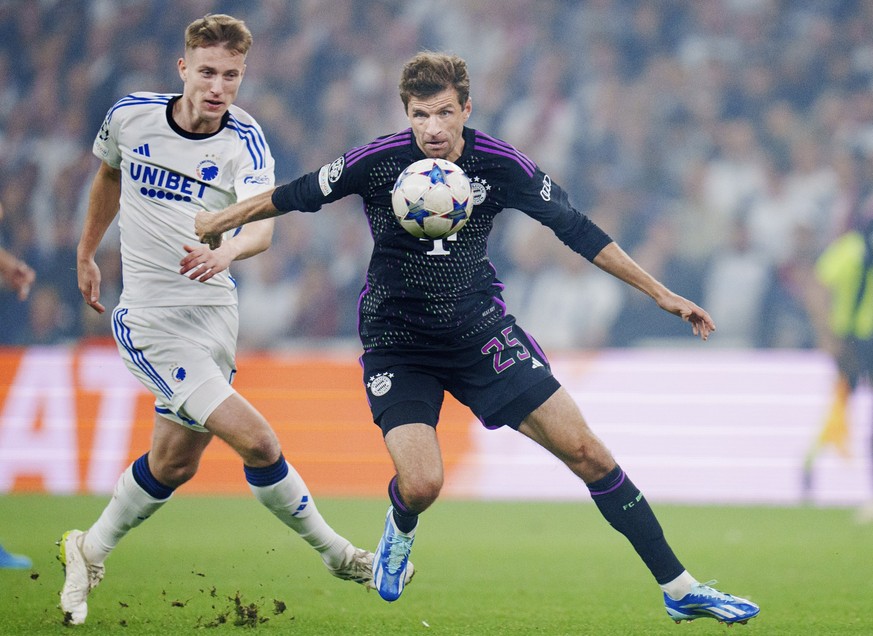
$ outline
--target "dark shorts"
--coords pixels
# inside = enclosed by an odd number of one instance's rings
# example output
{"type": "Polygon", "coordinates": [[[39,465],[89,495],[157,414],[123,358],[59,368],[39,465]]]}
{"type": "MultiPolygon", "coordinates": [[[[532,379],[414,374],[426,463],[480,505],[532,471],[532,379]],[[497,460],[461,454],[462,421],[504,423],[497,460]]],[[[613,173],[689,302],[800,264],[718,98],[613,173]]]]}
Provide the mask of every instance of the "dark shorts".
{"type": "Polygon", "coordinates": [[[374,422],[382,428],[383,435],[393,428],[407,423],[423,423],[436,426],[446,390],[469,408],[488,429],[506,426],[517,429],[524,418],[549,398],[561,386],[553,376],[547,359],[537,343],[519,325],[503,323],[490,333],[484,334],[468,347],[424,352],[370,351],[361,356],[364,383],[374,422]]]}

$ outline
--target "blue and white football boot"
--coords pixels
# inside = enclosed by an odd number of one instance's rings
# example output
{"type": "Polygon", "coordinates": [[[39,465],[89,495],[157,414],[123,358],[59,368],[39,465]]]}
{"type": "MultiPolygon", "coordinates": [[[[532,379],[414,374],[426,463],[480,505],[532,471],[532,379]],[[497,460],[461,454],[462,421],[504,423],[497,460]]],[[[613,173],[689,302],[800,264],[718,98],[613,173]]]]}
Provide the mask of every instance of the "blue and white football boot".
{"type": "Polygon", "coordinates": [[[389,507],[386,519],[384,531],[377,548],[374,558],[373,566],[374,582],[381,597],[385,600],[391,602],[397,600],[414,572],[409,561],[409,557],[414,539],[415,529],[408,533],[401,532],[395,524],[393,517],[393,507],[389,507]]]}
{"type": "MultiPolygon", "coordinates": [[[[327,566],[330,573],[334,576],[343,580],[351,581],[363,585],[367,590],[376,589],[373,573],[375,554],[365,550],[357,548],[350,544],[346,549],[345,557],[341,565],[335,568],[327,566]]],[[[409,562],[405,579],[405,584],[409,583],[414,573],[414,565],[409,562]]]]}
{"type": "Polygon", "coordinates": [[[716,581],[692,584],[691,592],[678,600],[674,600],[665,593],[664,597],[667,614],[678,624],[683,620],[690,621],[703,617],[713,618],[720,622],[730,625],[734,623],[746,624],[749,620],[758,615],[760,610],[759,606],[749,600],[724,593],[709,586],[716,581]]]}

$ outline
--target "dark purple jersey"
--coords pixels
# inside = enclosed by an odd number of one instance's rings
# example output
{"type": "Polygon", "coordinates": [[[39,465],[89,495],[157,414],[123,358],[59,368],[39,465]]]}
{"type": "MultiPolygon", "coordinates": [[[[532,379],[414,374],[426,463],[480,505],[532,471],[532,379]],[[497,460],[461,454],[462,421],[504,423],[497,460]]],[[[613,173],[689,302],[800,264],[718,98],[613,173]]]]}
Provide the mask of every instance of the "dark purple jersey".
{"type": "Polygon", "coordinates": [[[470,128],[464,128],[465,150],[455,163],[468,174],[473,186],[474,206],[470,220],[458,233],[446,239],[419,239],[406,232],[395,219],[391,203],[391,190],[399,174],[411,163],[426,157],[416,144],[411,129],[377,139],[367,145],[350,150],[334,162],[276,189],[272,199],[278,210],[318,211],[322,205],[352,194],[361,195],[374,241],[374,246],[359,304],[359,333],[365,350],[384,348],[418,350],[440,349],[471,344],[470,340],[507,317],[499,280],[487,254],[487,243],[496,215],[506,208],[518,209],[551,228],[564,243],[591,261],[611,240],[597,225],[570,205],[567,194],[528,158],[507,143],[470,128]]]}

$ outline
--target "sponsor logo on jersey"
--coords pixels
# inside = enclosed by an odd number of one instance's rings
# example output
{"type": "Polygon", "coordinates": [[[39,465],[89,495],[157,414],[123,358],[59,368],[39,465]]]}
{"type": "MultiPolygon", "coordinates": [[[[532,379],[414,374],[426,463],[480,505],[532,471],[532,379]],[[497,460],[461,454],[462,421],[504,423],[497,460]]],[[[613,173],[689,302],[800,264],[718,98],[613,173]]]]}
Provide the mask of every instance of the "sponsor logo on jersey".
{"type": "Polygon", "coordinates": [[[367,387],[374,396],[379,397],[384,395],[392,388],[392,383],[393,373],[383,372],[370,377],[366,385],[367,387]]]}
{"type": "Polygon", "coordinates": [[[471,178],[471,188],[474,205],[479,205],[484,202],[491,187],[486,180],[481,178],[478,175],[471,178]]]}
{"type": "Polygon", "coordinates": [[[170,370],[171,377],[178,383],[184,381],[187,376],[186,370],[182,367],[178,365],[173,365],[170,370]]]}
{"type": "Polygon", "coordinates": [[[150,153],[149,144],[145,143],[133,149],[132,152],[146,157],[150,157],[150,153]]]}
{"type": "Polygon", "coordinates": [[[129,172],[133,181],[143,184],[140,190],[141,195],[154,198],[190,202],[194,196],[202,198],[205,191],[209,186],[181,174],[154,166],[142,164],[131,161],[129,172]]]}
{"type": "Polygon", "coordinates": [[[212,159],[204,159],[197,165],[196,172],[198,178],[204,181],[210,182],[216,179],[219,173],[219,167],[212,159]]]}
{"type": "Polygon", "coordinates": [[[535,358],[531,358],[532,362],[532,368],[536,369],[537,368],[543,368],[544,366],[539,360],[535,358]]]}
{"type": "Polygon", "coordinates": [[[265,185],[270,184],[271,180],[269,174],[260,174],[258,175],[248,175],[243,179],[243,183],[248,184],[265,185]]]}
{"type": "Polygon", "coordinates": [[[544,175],[543,180],[543,185],[540,194],[544,201],[550,201],[552,184],[550,177],[548,175],[544,175]]]}

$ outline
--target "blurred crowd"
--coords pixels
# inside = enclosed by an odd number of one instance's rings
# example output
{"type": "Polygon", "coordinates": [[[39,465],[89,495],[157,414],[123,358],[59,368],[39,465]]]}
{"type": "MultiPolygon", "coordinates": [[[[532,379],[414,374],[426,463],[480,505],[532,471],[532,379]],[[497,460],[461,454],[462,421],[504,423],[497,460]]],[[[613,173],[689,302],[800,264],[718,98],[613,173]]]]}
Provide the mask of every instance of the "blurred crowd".
{"type": "MultiPolygon", "coordinates": [[[[107,110],[119,97],[136,90],[181,91],[175,62],[182,53],[184,26],[205,13],[227,12],[246,21],[255,37],[238,103],[261,122],[276,160],[279,183],[321,166],[352,147],[407,126],[396,86],[402,64],[421,48],[458,53],[469,62],[474,112],[468,124],[513,143],[569,191],[573,202],[615,238],[641,264],[670,287],[707,308],[719,327],[711,343],[740,347],[815,347],[803,295],[812,262],[828,242],[873,212],[873,3],[848,0],[445,0],[184,0],[0,0],[0,200],[7,213],[0,227],[0,245],[32,265],[39,278],[25,303],[0,289],[0,344],[51,344],[109,337],[109,320],[85,307],[76,288],[75,249],[97,160],[91,153],[91,143],[107,110]]],[[[372,244],[359,202],[349,198],[314,215],[290,214],[279,219],[273,248],[233,267],[240,289],[242,348],[258,349],[355,336],[355,306],[372,244]]],[[[688,327],[569,251],[550,232],[517,211],[507,211],[492,238],[490,254],[507,289],[506,302],[522,324],[550,348],[645,346],[685,336],[688,327]]],[[[103,305],[113,306],[121,289],[116,230],[101,250],[103,305]]]]}

